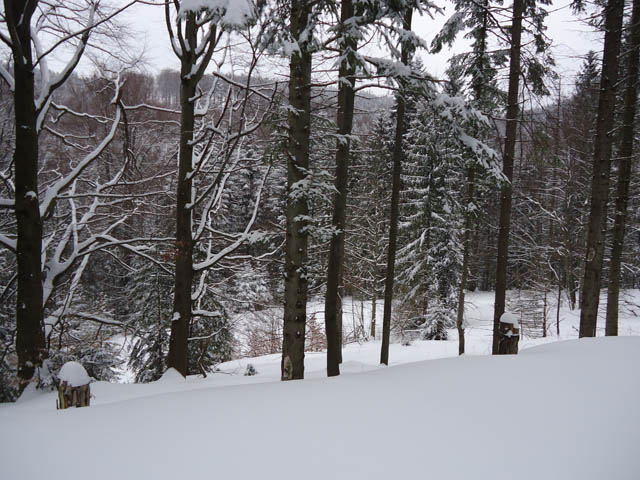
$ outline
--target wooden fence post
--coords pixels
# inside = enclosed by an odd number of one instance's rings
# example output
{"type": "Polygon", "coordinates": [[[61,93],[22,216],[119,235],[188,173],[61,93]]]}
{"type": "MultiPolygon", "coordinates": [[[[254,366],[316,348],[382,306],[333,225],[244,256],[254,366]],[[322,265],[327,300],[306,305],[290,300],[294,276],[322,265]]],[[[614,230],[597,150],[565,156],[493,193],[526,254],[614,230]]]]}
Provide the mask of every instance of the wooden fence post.
{"type": "Polygon", "coordinates": [[[518,354],[519,332],[519,326],[518,317],[511,313],[506,312],[500,317],[499,328],[499,338],[498,353],[499,355],[512,354],[518,354]]]}
{"type": "Polygon", "coordinates": [[[57,409],[65,409],[72,406],[79,407],[85,407],[90,405],[90,378],[82,365],[77,362],[66,362],[58,374],[59,381],[58,390],[57,409]]]}

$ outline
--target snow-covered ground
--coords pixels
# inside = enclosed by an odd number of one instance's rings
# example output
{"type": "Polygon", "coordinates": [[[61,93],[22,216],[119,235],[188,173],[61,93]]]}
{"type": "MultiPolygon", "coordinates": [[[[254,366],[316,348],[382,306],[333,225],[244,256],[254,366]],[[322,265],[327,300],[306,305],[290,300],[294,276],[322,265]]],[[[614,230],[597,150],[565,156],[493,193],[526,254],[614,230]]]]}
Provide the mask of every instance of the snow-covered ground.
{"type": "MultiPolygon", "coordinates": [[[[204,378],[190,377],[186,380],[172,372],[151,385],[92,383],[92,407],[55,411],[55,395],[29,392],[15,405],[0,405],[0,479],[67,479],[71,475],[88,475],[93,479],[189,479],[212,478],[249,479],[385,479],[392,478],[565,480],[569,479],[640,479],[640,374],[640,337],[597,338],[556,342],[555,334],[543,339],[522,339],[520,356],[488,357],[493,294],[470,294],[466,356],[458,359],[455,335],[447,342],[413,341],[410,346],[391,345],[390,368],[379,367],[379,341],[349,344],[344,351],[343,376],[326,379],[324,353],[307,353],[305,381],[279,383],[279,354],[221,364],[219,372],[204,378]],[[253,364],[259,375],[244,377],[247,363],[253,364]]],[[[640,292],[629,292],[623,301],[620,332],[624,335],[640,335],[640,292]]],[[[561,341],[577,337],[578,312],[561,309],[561,341]]]]}

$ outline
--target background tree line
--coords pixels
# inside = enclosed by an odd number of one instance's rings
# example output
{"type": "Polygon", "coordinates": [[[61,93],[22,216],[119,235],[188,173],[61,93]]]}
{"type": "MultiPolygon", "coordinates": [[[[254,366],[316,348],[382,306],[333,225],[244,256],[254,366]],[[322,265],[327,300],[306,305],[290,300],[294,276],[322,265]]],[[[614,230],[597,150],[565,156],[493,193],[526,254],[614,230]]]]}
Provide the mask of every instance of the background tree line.
{"type": "MultiPolygon", "coordinates": [[[[408,332],[426,339],[445,339],[456,326],[463,354],[465,290],[496,290],[496,322],[505,308],[522,313],[524,334],[542,337],[559,331],[559,301],[593,312],[594,280],[609,287],[607,334],[615,334],[618,289],[639,288],[638,165],[633,160],[637,71],[637,21],[626,11],[626,23],[606,30],[618,34],[618,54],[588,53],[577,79],[564,79],[554,72],[544,25],[544,3],[518,0],[507,6],[492,2],[456,2],[456,11],[430,46],[411,29],[413,15],[440,12],[431,2],[377,0],[240,2],[235,9],[221,2],[197,2],[187,10],[177,2],[165,4],[168,36],[182,69],[148,73],[133,61],[106,59],[89,75],[75,72],[81,56],[104,50],[101,41],[120,49],[118,16],[125,8],[94,2],[16,2],[5,0],[0,27],[6,55],[0,70],[0,173],[0,369],[3,400],[12,399],[32,380],[42,388],[54,382],[57,369],[68,359],[78,359],[95,379],[112,380],[126,362],[140,381],[154,381],[170,366],[186,374],[207,374],[216,364],[236,356],[283,352],[282,379],[304,378],[304,350],[328,348],[328,375],[338,375],[343,343],[382,337],[382,363],[392,335],[408,332]],[[444,49],[460,33],[472,39],[470,52],[453,56],[445,79],[433,79],[419,53],[444,49]],[[369,331],[343,328],[341,302],[347,297],[373,303],[369,331]],[[274,58],[290,67],[284,83],[257,71],[274,58]],[[59,73],[47,65],[49,54],[61,47],[73,52],[59,73]],[[311,298],[325,298],[325,325],[320,325],[306,305],[311,298]],[[372,35],[381,39],[379,55],[362,47],[372,35]],[[620,80],[601,84],[605,68],[614,69],[620,80]],[[598,154],[605,174],[594,174],[594,159],[598,154]],[[376,324],[376,308],[384,308],[384,324],[376,324]],[[122,351],[123,336],[132,348],[122,351]]],[[[624,11],[624,2],[613,0],[596,19],[624,11]]],[[[587,317],[580,335],[596,334],[587,317]]]]}

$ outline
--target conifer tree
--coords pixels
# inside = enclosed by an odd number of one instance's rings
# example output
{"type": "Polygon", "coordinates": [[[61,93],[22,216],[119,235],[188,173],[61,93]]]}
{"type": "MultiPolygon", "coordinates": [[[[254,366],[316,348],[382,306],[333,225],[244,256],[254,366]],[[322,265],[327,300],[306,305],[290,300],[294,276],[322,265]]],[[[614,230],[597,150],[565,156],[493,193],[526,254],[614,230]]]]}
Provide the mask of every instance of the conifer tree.
{"type": "Polygon", "coordinates": [[[609,0],[603,9],[605,35],[595,140],[594,146],[590,209],[587,234],[584,277],[581,294],[580,337],[592,337],[596,335],[597,315],[599,304],[604,247],[604,234],[608,196],[612,149],[612,136],[610,132],[613,126],[619,65],[618,60],[621,42],[624,0],[609,0]]]}
{"type": "MultiPolygon", "coordinates": [[[[495,296],[493,328],[493,340],[492,353],[497,355],[500,338],[499,329],[500,318],[505,311],[507,280],[508,255],[513,191],[512,192],[513,170],[518,127],[520,82],[523,61],[522,46],[523,23],[526,17],[533,25],[534,42],[537,54],[544,54],[547,46],[543,35],[546,12],[539,8],[536,0],[514,0],[511,18],[512,22],[510,30],[509,84],[507,98],[505,137],[503,153],[503,173],[505,178],[501,190],[495,296]]],[[[545,91],[542,76],[545,66],[534,57],[529,57],[526,72],[533,91],[545,91]]],[[[538,2],[543,5],[550,3],[545,0],[538,2]]]]}
{"type": "Polygon", "coordinates": [[[618,319],[621,264],[627,219],[627,214],[632,167],[635,118],[636,114],[638,71],[640,60],[640,0],[633,0],[632,14],[629,25],[630,29],[627,43],[626,86],[624,96],[624,101],[620,147],[618,157],[618,175],[615,206],[615,218],[613,232],[613,242],[610,265],[608,286],[606,327],[605,332],[607,336],[614,336],[618,334],[618,319]]]}

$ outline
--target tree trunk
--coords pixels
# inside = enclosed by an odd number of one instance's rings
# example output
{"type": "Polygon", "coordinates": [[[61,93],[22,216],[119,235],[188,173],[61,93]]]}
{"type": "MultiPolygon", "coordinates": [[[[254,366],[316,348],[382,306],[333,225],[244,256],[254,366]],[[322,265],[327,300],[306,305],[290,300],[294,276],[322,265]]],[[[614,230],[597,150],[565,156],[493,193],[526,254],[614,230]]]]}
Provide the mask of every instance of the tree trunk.
{"type": "Polygon", "coordinates": [[[374,288],[372,296],[372,309],[370,329],[370,334],[371,338],[375,339],[376,335],[376,306],[377,298],[375,286],[375,282],[374,284],[374,288]]]}
{"type": "Polygon", "coordinates": [[[15,173],[15,213],[17,224],[17,237],[16,248],[17,262],[16,349],[18,360],[18,375],[22,389],[30,381],[46,356],[44,329],[43,289],[42,280],[42,239],[43,229],[38,198],[38,149],[37,116],[35,105],[34,69],[32,56],[31,35],[31,19],[38,2],[22,2],[5,0],[5,17],[11,36],[15,85],[14,96],[15,128],[15,147],[13,162],[15,173]]]}
{"type": "MultiPolygon", "coordinates": [[[[357,46],[357,42],[352,33],[342,31],[343,38],[340,49],[343,60],[339,69],[339,84],[337,122],[339,138],[337,142],[335,184],[336,191],[334,196],[332,224],[335,232],[331,239],[328,262],[327,285],[325,304],[325,316],[327,343],[327,376],[335,376],[340,374],[339,367],[342,346],[341,323],[338,318],[342,311],[339,290],[341,285],[344,257],[344,251],[348,178],[348,168],[350,152],[350,137],[352,130],[355,95],[355,60],[354,56],[357,46]]],[[[353,4],[351,0],[342,0],[341,5],[341,25],[347,25],[354,16],[353,4]]]]}
{"type": "Polygon", "coordinates": [[[309,214],[308,193],[304,190],[298,190],[292,195],[294,186],[306,177],[309,165],[312,55],[309,49],[311,38],[301,39],[301,35],[307,30],[313,3],[309,0],[291,0],[291,37],[298,42],[299,49],[292,53],[290,61],[289,102],[290,106],[288,117],[289,135],[287,149],[287,160],[288,164],[286,226],[285,269],[285,298],[281,371],[281,380],[304,379],[304,348],[308,286],[308,281],[306,276],[308,247],[307,218],[309,214]]]}
{"type": "Polygon", "coordinates": [[[564,245],[566,252],[564,256],[565,284],[570,302],[570,309],[574,310],[576,306],[576,289],[574,271],[574,264],[572,260],[572,244],[569,232],[569,226],[574,220],[574,219],[570,212],[570,203],[568,181],[564,189],[564,225],[563,227],[564,245]]]}
{"type": "MultiPolygon", "coordinates": [[[[405,128],[404,122],[405,112],[405,103],[402,86],[400,86],[400,91],[397,96],[396,127],[393,157],[392,189],[389,228],[389,240],[385,284],[382,340],[380,364],[388,365],[392,307],[393,295],[395,262],[397,243],[397,233],[399,210],[399,199],[402,162],[404,154],[403,149],[403,139],[405,128]]],[[[411,46],[406,41],[402,43],[401,60],[402,64],[408,65],[411,46]]],[[[405,14],[404,23],[404,30],[410,31],[413,10],[410,6],[405,14]]]]}
{"type": "Polygon", "coordinates": [[[621,259],[623,250],[631,173],[631,167],[633,152],[634,130],[634,122],[636,110],[640,41],[640,0],[633,0],[633,6],[631,22],[631,32],[629,38],[629,51],[627,59],[627,76],[624,103],[622,134],[619,162],[617,190],[617,195],[615,205],[615,220],[613,234],[613,242],[609,272],[606,325],[605,332],[606,336],[618,336],[618,328],[619,297],[620,283],[621,259]]]}
{"type": "Polygon", "coordinates": [[[192,306],[193,252],[192,225],[192,191],[193,151],[192,141],[195,122],[194,100],[196,92],[197,80],[192,74],[196,59],[194,54],[197,40],[196,21],[195,13],[188,13],[185,30],[185,41],[191,46],[190,51],[184,52],[181,61],[180,103],[181,107],[180,130],[180,143],[178,167],[176,222],[175,267],[174,304],[167,367],[174,368],[184,376],[187,376],[188,354],[188,340],[192,306]]]}
{"type": "Polygon", "coordinates": [[[596,333],[597,318],[603,258],[606,220],[612,147],[612,134],[616,97],[616,85],[618,78],[618,58],[620,50],[624,0],[609,0],[605,10],[605,34],[603,60],[594,151],[590,212],[588,224],[584,277],[580,301],[582,307],[580,319],[579,337],[594,337],[596,333]]]}
{"type": "Polygon", "coordinates": [[[501,191],[500,213],[496,275],[496,286],[495,297],[492,353],[497,355],[500,338],[499,328],[500,318],[505,310],[507,279],[508,247],[509,243],[512,197],[512,184],[515,149],[517,133],[517,121],[519,110],[518,100],[519,92],[519,80],[521,73],[521,45],[522,19],[524,11],[524,0],[514,0],[511,37],[510,63],[505,144],[503,158],[503,173],[509,182],[504,182],[501,191]]]}
{"type": "MultiPolygon", "coordinates": [[[[458,293],[458,297],[457,318],[456,323],[459,340],[459,355],[465,354],[465,333],[463,321],[464,321],[465,299],[465,289],[467,283],[470,259],[470,254],[471,232],[473,220],[472,212],[468,210],[465,213],[465,222],[463,238],[463,259],[461,276],[458,293]]],[[[470,208],[473,201],[475,182],[475,168],[473,165],[468,168],[467,177],[467,207],[470,208]]]]}
{"type": "Polygon", "coordinates": [[[562,289],[562,285],[563,284],[559,283],[558,288],[557,302],[556,315],[556,333],[559,338],[560,335],[560,317],[561,301],[562,289]]]}

